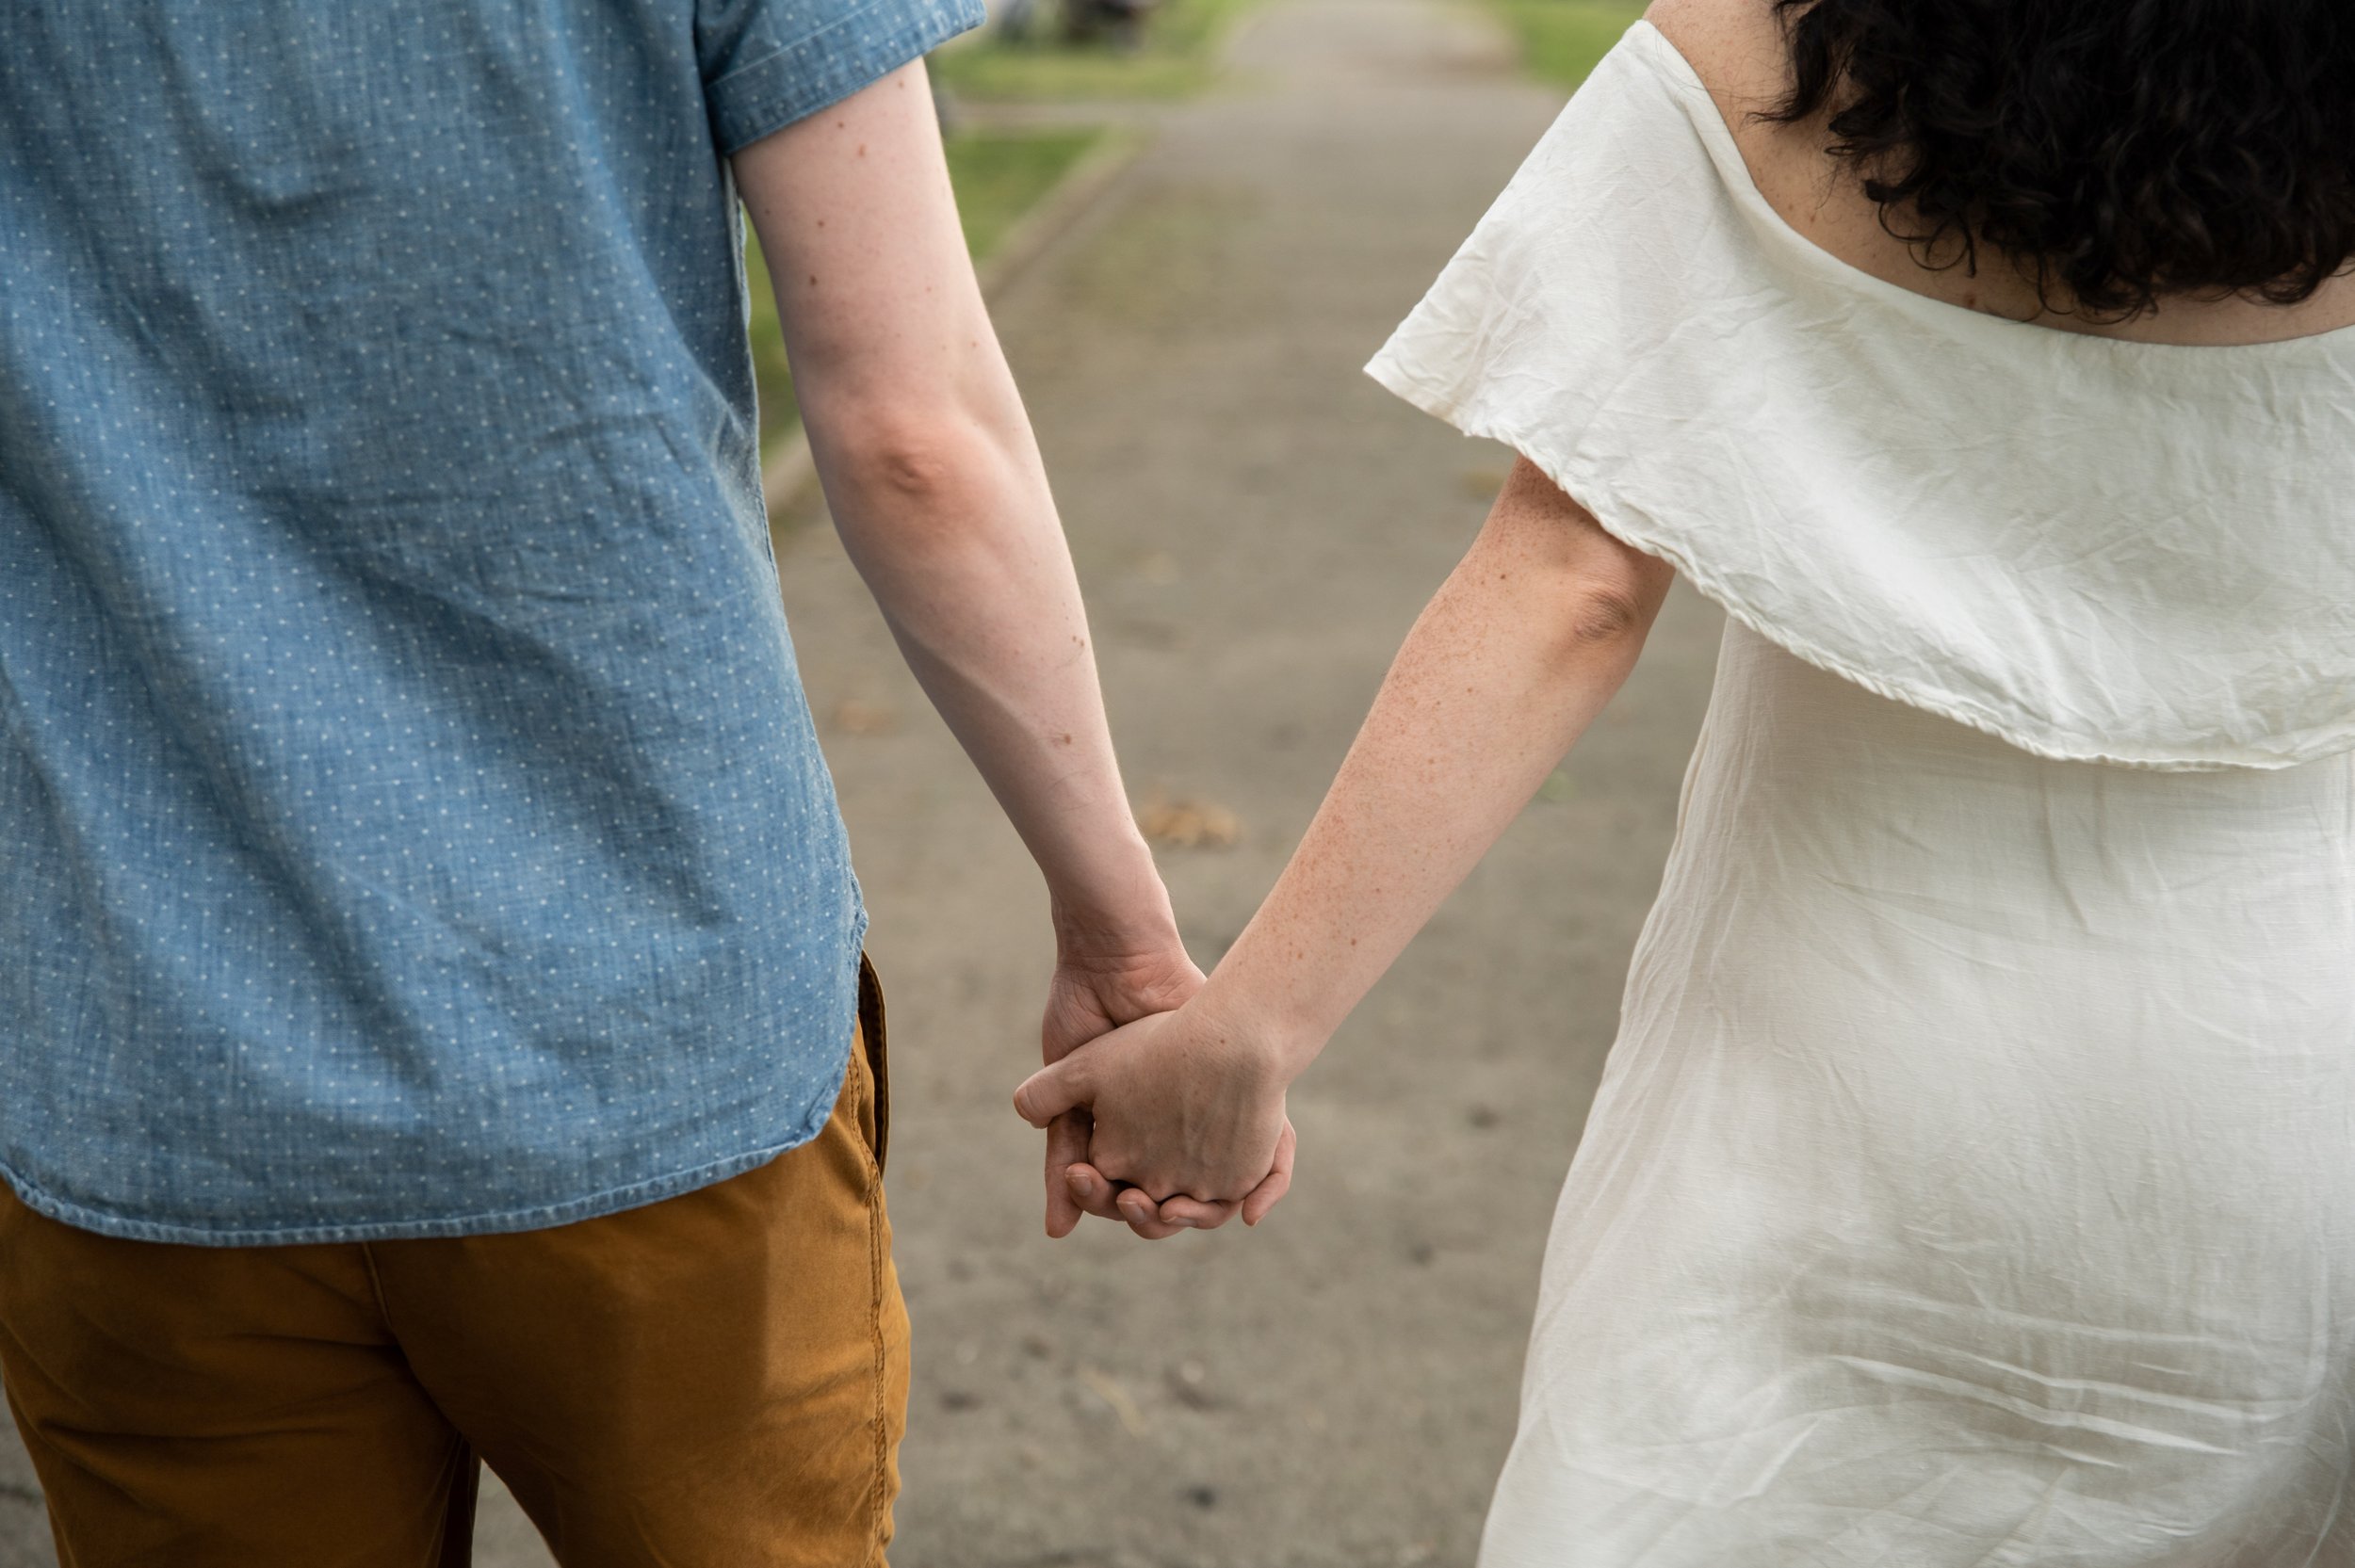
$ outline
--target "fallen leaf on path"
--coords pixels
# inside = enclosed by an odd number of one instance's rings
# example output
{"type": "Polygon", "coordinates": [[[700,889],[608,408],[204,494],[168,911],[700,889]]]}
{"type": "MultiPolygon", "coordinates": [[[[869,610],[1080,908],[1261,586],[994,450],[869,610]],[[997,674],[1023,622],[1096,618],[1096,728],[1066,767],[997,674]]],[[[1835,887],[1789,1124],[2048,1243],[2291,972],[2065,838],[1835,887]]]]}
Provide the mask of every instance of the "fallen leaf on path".
{"type": "Polygon", "coordinates": [[[1147,1429],[1144,1414],[1133,1399],[1116,1381],[1108,1375],[1093,1368],[1086,1368],[1081,1373],[1083,1382],[1114,1414],[1131,1436],[1145,1436],[1147,1429]]]}
{"type": "Polygon", "coordinates": [[[1138,826],[1149,842],[1183,849],[1232,847],[1240,838],[1240,820],[1231,810],[1212,802],[1191,798],[1168,799],[1156,790],[1137,812],[1138,826]]]}
{"type": "Polygon", "coordinates": [[[898,721],[896,710],[888,704],[853,699],[844,701],[835,708],[832,718],[833,727],[842,733],[857,736],[885,734],[896,729],[898,721]]]}

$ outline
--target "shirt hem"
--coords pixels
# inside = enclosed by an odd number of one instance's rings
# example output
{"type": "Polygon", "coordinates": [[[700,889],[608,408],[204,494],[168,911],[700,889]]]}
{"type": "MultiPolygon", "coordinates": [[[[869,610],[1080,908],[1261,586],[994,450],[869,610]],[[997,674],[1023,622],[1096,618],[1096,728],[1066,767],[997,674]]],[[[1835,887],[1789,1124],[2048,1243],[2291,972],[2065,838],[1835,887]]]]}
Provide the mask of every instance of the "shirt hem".
{"type": "Polygon", "coordinates": [[[417,1239],[443,1239],[544,1229],[598,1218],[690,1192],[753,1171],[813,1140],[819,1128],[801,1137],[698,1167],[554,1204],[411,1221],[214,1229],[123,1218],[86,1207],[45,1192],[11,1168],[0,1164],[0,1176],[25,1206],[54,1220],[94,1234],[129,1240],[220,1248],[293,1245],[343,1244],[417,1239]]]}
{"type": "MultiPolygon", "coordinates": [[[[5,1161],[0,1161],[0,1178],[25,1206],[53,1220],[97,1235],[137,1241],[219,1248],[364,1243],[420,1239],[445,1239],[544,1229],[598,1218],[695,1191],[756,1169],[816,1140],[831,1117],[846,1083],[857,1038],[854,1026],[837,1065],[833,1087],[813,1108],[804,1127],[789,1138],[702,1165],[552,1204],[418,1220],[317,1224],[206,1227],[137,1219],[88,1207],[52,1195],[5,1161]]],[[[851,944],[853,998],[868,917],[863,904],[856,909],[851,944]]]]}
{"type": "Polygon", "coordinates": [[[858,8],[709,84],[706,90],[717,150],[729,157],[758,140],[849,97],[983,22],[983,8],[975,0],[869,0],[858,8]],[[840,36],[853,28],[851,43],[840,43],[840,36]]]}

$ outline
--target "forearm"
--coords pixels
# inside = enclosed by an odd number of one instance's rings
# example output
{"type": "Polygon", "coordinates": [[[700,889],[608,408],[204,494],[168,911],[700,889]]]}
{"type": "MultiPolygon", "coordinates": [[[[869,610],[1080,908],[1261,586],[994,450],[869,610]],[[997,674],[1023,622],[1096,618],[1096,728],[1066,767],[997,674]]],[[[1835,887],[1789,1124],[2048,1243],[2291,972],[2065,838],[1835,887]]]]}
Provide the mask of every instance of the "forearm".
{"type": "Polygon", "coordinates": [[[921,437],[837,450],[813,428],[836,525],[919,682],[978,768],[1047,877],[1059,926],[1098,946],[1127,939],[1174,940],[1174,923],[1148,849],[1135,826],[1110,739],[1084,608],[1045,476],[1008,380],[994,408],[983,393],[925,419],[921,437]]]}
{"type": "Polygon", "coordinates": [[[1213,974],[1196,1007],[1270,1051],[1286,1078],[1296,1075],[1496,840],[1628,675],[1671,574],[1603,540],[1603,564],[1621,580],[1601,590],[1555,559],[1528,559],[1529,529],[1493,525],[1425,609],[1403,647],[1324,804],[1268,900],[1213,974]]]}
{"type": "Polygon", "coordinates": [[[837,527],[920,681],[979,768],[1044,871],[1065,935],[1113,957],[1129,944],[1175,947],[1175,923],[1125,797],[1113,756],[1078,588],[1033,439],[972,275],[921,65],[913,63],[847,100],[739,153],[735,170],[769,263],[804,425],[837,527]]]}

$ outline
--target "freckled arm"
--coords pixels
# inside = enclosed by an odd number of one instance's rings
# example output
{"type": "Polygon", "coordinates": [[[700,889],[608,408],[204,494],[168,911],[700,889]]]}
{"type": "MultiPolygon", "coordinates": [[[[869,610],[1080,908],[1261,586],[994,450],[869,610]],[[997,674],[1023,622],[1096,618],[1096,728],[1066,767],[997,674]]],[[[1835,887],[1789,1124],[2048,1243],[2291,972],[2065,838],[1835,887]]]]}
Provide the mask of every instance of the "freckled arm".
{"type": "Polygon", "coordinates": [[[771,267],[803,415],[835,523],[920,683],[979,768],[1047,877],[1060,933],[1100,949],[1178,948],[1175,920],[1118,777],[1076,575],[1030,425],[981,298],[961,230],[921,62],[736,154],[735,173],[771,267]]]}
{"type": "Polygon", "coordinates": [[[1285,1081],[1296,1075],[1512,820],[1629,674],[1673,577],[1673,569],[1616,541],[1531,462],[1518,463],[1480,537],[1410,631],[1322,807],[1274,890],[1192,1006],[1213,1033],[1258,1044],[1285,1081]]]}
{"type": "Polygon", "coordinates": [[[1132,1024],[1045,1068],[1015,1091],[1015,1109],[1037,1125],[1084,1106],[1095,1133],[1082,1180],[1131,1183],[1114,1201],[1132,1224],[1215,1226],[1237,1199],[1246,1223],[1261,1218],[1291,1184],[1292,1141],[1285,1122],[1285,1091],[1349,1012],[1487,849],[1629,674],[1674,574],[1670,567],[1618,542],[1531,462],[1519,462],[1480,536],[1412,628],[1326,798],[1275,889],[1198,994],[1174,1011],[1132,1024]]]}

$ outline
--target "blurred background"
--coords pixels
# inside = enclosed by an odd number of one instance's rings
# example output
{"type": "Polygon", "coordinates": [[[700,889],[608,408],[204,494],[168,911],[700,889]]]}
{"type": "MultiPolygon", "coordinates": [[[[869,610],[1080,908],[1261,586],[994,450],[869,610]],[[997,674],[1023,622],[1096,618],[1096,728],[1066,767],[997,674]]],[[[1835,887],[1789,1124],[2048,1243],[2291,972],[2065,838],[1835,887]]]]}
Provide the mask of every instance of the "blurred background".
{"type": "MultiPolygon", "coordinates": [[[[887,1185],[918,1350],[897,1568],[1392,1568],[1468,1563],[1507,1442],[1548,1220],[1613,1031],[1627,957],[1656,886],[1715,653],[1716,614],[1680,587],[1627,690],[1292,1093],[1302,1149],[1294,1193],[1264,1225],[1148,1244],[1095,1221],[1059,1244],[1043,1237],[1039,1141],[1008,1107],[1031,1065],[1051,948],[1038,875],[905,671],[823,516],[756,255],[753,331],[762,375],[765,454],[782,589],[875,920],[869,944],[890,1002],[894,1126],[887,1185]]],[[[1638,6],[1600,0],[1004,0],[991,24],[932,60],[967,233],[1039,433],[1092,609],[1116,740],[1196,961],[1209,968],[1239,932],[1305,827],[1408,624],[1474,533],[1511,460],[1393,401],[1359,374],[1638,6]]],[[[36,1485],[11,1433],[0,1442],[0,1568],[53,1562],[36,1485]]],[[[487,1477],[477,1559],[488,1568],[544,1568],[549,1560],[511,1499],[487,1477]]]]}

